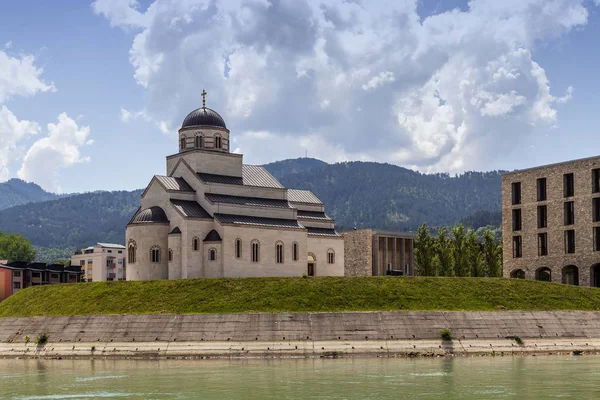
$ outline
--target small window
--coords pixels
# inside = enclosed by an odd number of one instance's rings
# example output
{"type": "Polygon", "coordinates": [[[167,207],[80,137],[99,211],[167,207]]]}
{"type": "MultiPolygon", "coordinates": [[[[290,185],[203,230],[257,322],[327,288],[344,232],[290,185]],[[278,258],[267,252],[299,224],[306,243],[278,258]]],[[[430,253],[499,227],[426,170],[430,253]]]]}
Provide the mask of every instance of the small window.
{"type": "Polygon", "coordinates": [[[112,253],[112,250],[107,250],[108,253],[112,253]]]}
{"type": "Polygon", "coordinates": [[[173,251],[174,250],[170,249],[168,251],[168,261],[171,262],[173,261],[173,251]]]}
{"type": "Polygon", "coordinates": [[[571,254],[575,253],[575,231],[573,230],[569,230],[565,231],[565,253],[567,254],[571,254]]]}
{"type": "Polygon", "coordinates": [[[514,205],[521,204],[521,183],[519,182],[515,182],[511,184],[512,194],[512,204],[514,205]]]}
{"type": "Polygon", "coordinates": [[[513,258],[521,258],[522,256],[522,237],[520,236],[513,236],[513,258]]]}
{"type": "Polygon", "coordinates": [[[600,222],[600,197],[596,198],[593,198],[592,200],[593,222],[600,222]]]}
{"type": "Polygon", "coordinates": [[[156,246],[153,246],[150,251],[151,261],[153,263],[160,263],[161,258],[161,254],[160,247],[156,246]]]}
{"type": "Polygon", "coordinates": [[[547,256],[548,254],[548,246],[547,233],[541,233],[539,234],[538,235],[538,256],[547,256]]]}
{"type": "Polygon", "coordinates": [[[201,135],[197,135],[195,138],[195,147],[198,148],[202,148],[203,146],[203,137],[201,135]]]}
{"type": "Polygon", "coordinates": [[[118,250],[118,254],[122,254],[122,250],[118,250]]]}
{"type": "Polygon", "coordinates": [[[186,138],[184,137],[183,136],[180,140],[180,148],[181,150],[185,150],[186,148],[186,138]]]}
{"type": "Polygon", "coordinates": [[[13,277],[21,277],[21,271],[13,271],[13,277]]]}
{"type": "Polygon", "coordinates": [[[136,246],[135,241],[133,241],[131,240],[128,247],[128,263],[131,264],[136,262],[136,246]]]}
{"type": "Polygon", "coordinates": [[[575,215],[574,206],[574,201],[564,202],[564,224],[567,225],[572,225],[575,223],[574,219],[575,215]]]}
{"type": "Polygon", "coordinates": [[[222,138],[219,136],[215,136],[214,142],[215,148],[220,149],[222,148],[222,138]]]}
{"type": "Polygon", "coordinates": [[[596,169],[592,170],[592,182],[593,180],[592,191],[594,193],[600,193],[600,169],[596,169]]]}
{"type": "Polygon", "coordinates": [[[294,261],[298,261],[298,243],[294,242],[292,246],[292,260],[294,261]]]}
{"type": "Polygon", "coordinates": [[[276,249],[275,247],[276,253],[276,263],[280,264],[284,262],[284,247],[283,242],[279,241],[276,244],[276,249]]]}
{"type": "Polygon", "coordinates": [[[216,249],[215,248],[211,248],[209,251],[209,260],[212,261],[216,261],[217,255],[216,249]]]}
{"type": "Polygon", "coordinates": [[[564,197],[570,197],[574,196],[574,176],[573,172],[568,174],[564,174],[563,179],[564,193],[564,197]]]}
{"type": "Polygon", "coordinates": [[[81,267],[85,266],[85,260],[80,260],[80,266],[83,266],[81,267]]]}
{"type": "Polygon", "coordinates": [[[58,273],[51,273],[51,274],[50,278],[53,279],[58,279],[59,277],[58,273]]]}
{"type": "Polygon", "coordinates": [[[600,227],[595,227],[594,226],[593,231],[594,251],[600,251],[600,227]]]}
{"type": "Polygon", "coordinates": [[[513,209],[512,212],[512,225],[513,231],[520,231],[522,226],[521,221],[521,209],[513,209]]]}
{"type": "Polygon", "coordinates": [[[536,182],[537,190],[537,201],[546,201],[547,199],[546,184],[546,178],[538,178],[536,182]]]}
{"type": "Polygon", "coordinates": [[[198,237],[194,237],[193,240],[193,251],[198,251],[199,249],[199,239],[198,237]]]}
{"type": "Polygon", "coordinates": [[[335,253],[333,249],[328,249],[327,254],[327,260],[328,264],[334,264],[335,262],[335,253]]]}
{"type": "Polygon", "coordinates": [[[21,289],[21,282],[13,282],[13,289],[21,289]]]}
{"type": "Polygon", "coordinates": [[[258,241],[259,240],[253,240],[251,244],[251,261],[254,262],[259,262],[260,258],[260,245],[258,241]]]}
{"type": "Polygon", "coordinates": [[[88,265],[93,264],[93,260],[89,259],[88,258],[87,263],[88,265]]]}
{"type": "Polygon", "coordinates": [[[546,228],[547,226],[547,207],[548,206],[544,205],[542,206],[538,206],[537,209],[537,224],[538,228],[546,228]]]}
{"type": "Polygon", "coordinates": [[[238,238],[235,242],[235,257],[239,259],[242,257],[242,240],[238,238]]]}

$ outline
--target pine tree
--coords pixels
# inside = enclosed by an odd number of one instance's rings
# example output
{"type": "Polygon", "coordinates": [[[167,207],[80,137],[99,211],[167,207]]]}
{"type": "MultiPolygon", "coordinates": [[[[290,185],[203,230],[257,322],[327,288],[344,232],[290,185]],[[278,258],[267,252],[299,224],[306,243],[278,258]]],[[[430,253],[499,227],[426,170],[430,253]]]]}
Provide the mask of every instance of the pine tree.
{"type": "Polygon", "coordinates": [[[419,227],[415,240],[415,246],[414,250],[415,254],[415,270],[417,275],[422,276],[435,276],[434,261],[434,242],[430,235],[426,222],[419,227]]]}

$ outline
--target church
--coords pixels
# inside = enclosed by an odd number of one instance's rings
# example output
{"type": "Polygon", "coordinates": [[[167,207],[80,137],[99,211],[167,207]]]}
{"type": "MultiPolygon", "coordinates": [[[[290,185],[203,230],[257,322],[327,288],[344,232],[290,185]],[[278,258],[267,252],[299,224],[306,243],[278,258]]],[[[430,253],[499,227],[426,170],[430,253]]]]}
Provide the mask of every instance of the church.
{"type": "Polygon", "coordinates": [[[215,111],[206,106],[206,92],[203,90],[203,106],[189,113],[179,129],[179,152],[166,157],[166,175],[154,176],[141,197],[141,205],[126,227],[127,264],[126,280],[148,280],[217,277],[320,276],[344,276],[344,240],[335,230],[334,222],[325,212],[323,203],[310,191],[286,188],[263,167],[243,164],[243,155],[230,152],[230,133],[222,117],[215,111]]]}

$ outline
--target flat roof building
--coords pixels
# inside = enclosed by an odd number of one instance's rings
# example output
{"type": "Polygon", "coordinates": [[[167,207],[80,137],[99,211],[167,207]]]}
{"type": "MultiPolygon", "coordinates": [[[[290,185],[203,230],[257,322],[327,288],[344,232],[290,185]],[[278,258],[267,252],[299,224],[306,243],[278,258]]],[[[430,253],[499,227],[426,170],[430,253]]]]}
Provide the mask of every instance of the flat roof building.
{"type": "Polygon", "coordinates": [[[600,287],[600,157],[592,157],[506,173],[502,177],[503,274],[506,277],[542,280],[568,284],[600,287]]]}
{"type": "Polygon", "coordinates": [[[83,279],[87,282],[94,282],[126,280],[126,256],[125,252],[126,248],[124,245],[107,243],[97,243],[97,244],[78,251],[71,257],[71,265],[80,267],[83,272],[83,279]]]}
{"type": "Polygon", "coordinates": [[[0,302],[20,290],[33,286],[63,283],[75,283],[80,282],[82,273],[79,267],[75,266],[70,266],[66,267],[61,264],[27,263],[25,262],[14,262],[6,264],[0,264],[0,302]]]}

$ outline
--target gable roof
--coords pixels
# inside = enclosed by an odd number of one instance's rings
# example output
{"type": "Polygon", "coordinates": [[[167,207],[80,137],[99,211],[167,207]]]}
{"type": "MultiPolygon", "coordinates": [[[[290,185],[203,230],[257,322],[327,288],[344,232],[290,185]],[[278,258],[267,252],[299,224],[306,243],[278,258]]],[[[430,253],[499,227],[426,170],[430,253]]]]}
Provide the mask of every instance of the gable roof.
{"type": "Polygon", "coordinates": [[[197,174],[198,178],[207,183],[214,183],[234,185],[254,186],[257,187],[274,188],[285,189],[263,166],[242,165],[242,177],[213,174],[198,172],[197,174]]]}
{"type": "Polygon", "coordinates": [[[195,192],[193,188],[186,182],[184,178],[178,177],[174,177],[155,175],[155,177],[167,190],[172,191],[191,192],[195,192]]]}
{"type": "Polygon", "coordinates": [[[213,229],[207,234],[203,241],[206,242],[217,242],[222,241],[222,240],[219,234],[216,230],[213,229]]]}
{"type": "Polygon", "coordinates": [[[195,201],[191,201],[172,199],[170,201],[177,211],[181,213],[184,217],[195,218],[212,219],[209,213],[199,204],[195,201]]]}
{"type": "Polygon", "coordinates": [[[323,204],[312,192],[308,190],[292,189],[288,189],[288,201],[292,202],[301,203],[317,204],[321,205],[323,204]]]}
{"type": "Polygon", "coordinates": [[[305,229],[296,220],[292,220],[275,218],[270,218],[223,214],[215,214],[215,217],[219,222],[227,224],[243,225],[287,228],[296,229],[305,229]]]}
{"type": "Polygon", "coordinates": [[[310,236],[326,236],[341,237],[337,232],[335,229],[321,228],[317,228],[307,227],[307,234],[310,236]]]}
{"type": "Polygon", "coordinates": [[[169,234],[180,234],[182,233],[179,227],[175,227],[169,234]]]}
{"type": "Polygon", "coordinates": [[[239,205],[254,206],[270,207],[281,208],[292,208],[287,200],[271,199],[258,198],[254,197],[238,196],[225,195],[208,193],[204,196],[212,203],[222,203],[239,205]]]}

